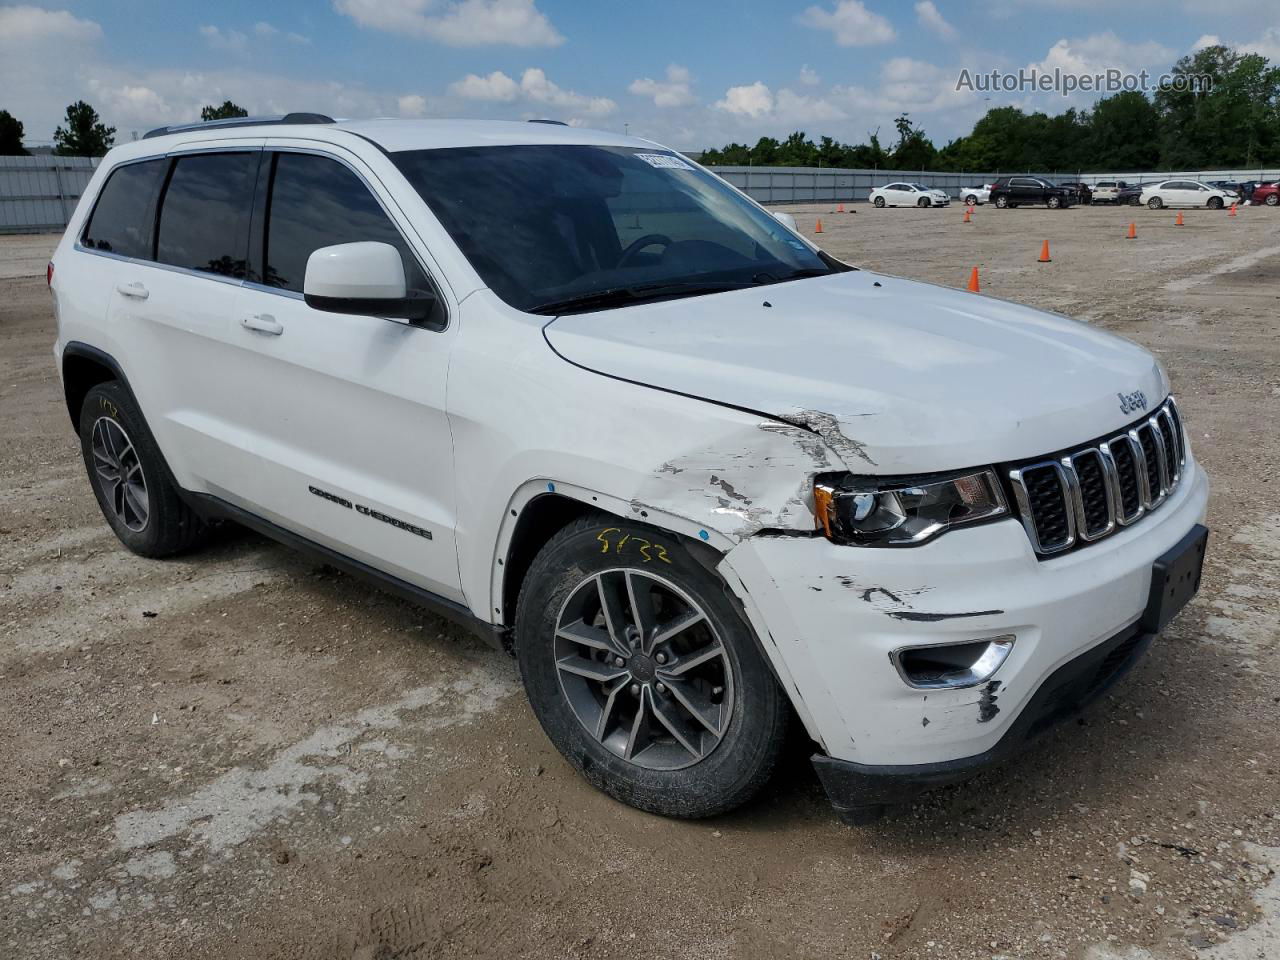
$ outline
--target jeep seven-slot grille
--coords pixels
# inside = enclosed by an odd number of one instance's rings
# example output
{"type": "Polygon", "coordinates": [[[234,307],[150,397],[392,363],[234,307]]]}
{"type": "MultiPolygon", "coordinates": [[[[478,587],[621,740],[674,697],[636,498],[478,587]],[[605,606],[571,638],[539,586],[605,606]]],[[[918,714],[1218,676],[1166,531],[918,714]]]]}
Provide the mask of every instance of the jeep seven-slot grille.
{"type": "Polygon", "coordinates": [[[1038,555],[1049,556],[1103,538],[1122,526],[1130,525],[1164,502],[1180,481],[1187,456],[1182,423],[1172,396],[1153,413],[1116,434],[1070,450],[1053,458],[1012,466],[1008,473],[1023,524],[1038,555]]]}

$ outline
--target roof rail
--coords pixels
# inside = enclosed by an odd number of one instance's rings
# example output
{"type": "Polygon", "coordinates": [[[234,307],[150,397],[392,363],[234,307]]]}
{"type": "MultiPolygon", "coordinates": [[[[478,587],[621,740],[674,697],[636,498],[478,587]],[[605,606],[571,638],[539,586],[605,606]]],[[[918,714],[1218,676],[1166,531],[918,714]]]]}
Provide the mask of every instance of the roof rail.
{"type": "Polygon", "coordinates": [[[283,115],[256,117],[237,117],[165,126],[150,130],[144,134],[142,140],[174,133],[209,128],[221,128],[262,125],[326,124],[335,122],[333,118],[324,114],[303,112],[294,112],[283,115]]]}
{"type": "Polygon", "coordinates": [[[536,123],[567,126],[569,125],[563,121],[551,119],[531,119],[527,122],[536,123]]]}

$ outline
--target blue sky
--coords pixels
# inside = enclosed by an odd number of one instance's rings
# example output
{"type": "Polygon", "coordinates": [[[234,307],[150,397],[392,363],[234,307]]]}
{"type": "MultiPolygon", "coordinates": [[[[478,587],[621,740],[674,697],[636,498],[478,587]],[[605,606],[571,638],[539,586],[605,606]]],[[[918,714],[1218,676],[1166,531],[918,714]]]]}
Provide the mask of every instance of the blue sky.
{"type": "Polygon", "coordinates": [[[894,117],[905,109],[939,145],[964,132],[990,106],[1010,104],[1053,112],[1090,103],[1095,96],[955,91],[959,71],[1040,69],[1164,71],[1179,57],[1205,43],[1218,41],[1261,52],[1280,64],[1280,1],[1240,0],[1107,3],[1096,0],[907,0],[822,0],[816,3],[583,0],[344,0],[197,3],[114,0],[7,5],[0,0],[0,106],[24,121],[30,142],[48,141],[68,102],[86,98],[125,139],[154,125],[197,119],[200,105],[231,98],[256,114],[311,109],[343,116],[548,117],[647,136],[686,150],[802,130],[857,142],[877,128],[891,142],[894,117]]]}

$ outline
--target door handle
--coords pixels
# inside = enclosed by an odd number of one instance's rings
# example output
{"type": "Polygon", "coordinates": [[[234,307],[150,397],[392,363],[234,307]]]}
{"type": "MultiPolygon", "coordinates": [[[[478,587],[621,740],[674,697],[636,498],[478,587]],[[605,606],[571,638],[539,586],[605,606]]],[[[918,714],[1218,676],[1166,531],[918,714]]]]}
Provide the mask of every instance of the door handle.
{"type": "Polygon", "coordinates": [[[265,334],[276,336],[281,335],[284,329],[282,324],[269,314],[260,314],[242,318],[241,323],[244,328],[265,334]]]}
{"type": "Polygon", "coordinates": [[[127,283],[129,284],[121,283],[116,286],[117,292],[124,296],[134,299],[143,300],[149,298],[149,292],[143,284],[139,282],[127,283]]]}

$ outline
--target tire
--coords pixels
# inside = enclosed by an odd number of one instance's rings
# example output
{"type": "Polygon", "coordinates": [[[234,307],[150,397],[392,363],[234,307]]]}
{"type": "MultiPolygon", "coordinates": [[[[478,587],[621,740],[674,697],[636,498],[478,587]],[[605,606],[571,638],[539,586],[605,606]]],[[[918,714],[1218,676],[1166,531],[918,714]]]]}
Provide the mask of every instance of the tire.
{"type": "Polygon", "coordinates": [[[1207,202],[1208,209],[1222,209],[1224,205],[1223,198],[1214,196],[1210,198],[1207,202]]]}
{"type": "Polygon", "coordinates": [[[927,198],[922,198],[917,202],[917,206],[921,208],[926,208],[932,205],[930,199],[926,197],[927,198]]]}
{"type": "Polygon", "coordinates": [[[965,197],[964,201],[967,206],[977,206],[977,198],[974,194],[970,194],[965,197]]]}
{"type": "Polygon", "coordinates": [[[994,204],[997,208],[1004,209],[1010,206],[1009,199],[1005,196],[1001,195],[995,199],[994,204]]]}
{"type": "Polygon", "coordinates": [[[886,204],[885,198],[883,196],[879,196],[874,199],[874,206],[878,208],[883,208],[886,204]]]}
{"type": "Polygon", "coordinates": [[[1264,204],[1273,207],[1280,203],[1280,194],[1272,193],[1267,195],[1264,200],[1264,204]]]}
{"type": "Polygon", "coordinates": [[[1151,198],[1147,203],[1148,208],[1154,210],[1160,210],[1163,206],[1163,200],[1157,196],[1151,198]]]}
{"type": "Polygon", "coordinates": [[[1052,196],[1046,199],[1046,205],[1048,209],[1058,209],[1062,206],[1062,202],[1060,198],[1055,196],[1052,196]]]}
{"type": "Polygon", "coordinates": [[[591,784],[624,803],[649,812],[679,818],[701,818],[723,813],[748,801],[766,784],[782,752],[790,716],[790,705],[766,663],[752,631],[722,583],[677,536],[604,514],[579,519],[556,534],[537,555],[521,588],[516,614],[514,647],[521,677],[535,715],[554,746],[591,784]],[[624,632],[617,621],[634,622],[631,596],[644,597],[658,629],[698,612],[703,618],[646,650],[633,631],[624,632]],[[614,598],[611,635],[602,610],[601,593],[614,598]],[[682,666],[717,648],[721,652],[674,674],[682,666]],[[699,726],[688,702],[712,720],[699,726]]]}
{"type": "Polygon", "coordinates": [[[115,380],[91,387],[81,407],[79,421],[82,454],[92,489],[104,517],[122,543],[133,553],[150,558],[160,558],[187,551],[202,541],[207,529],[195,513],[179,498],[175,482],[131,393],[115,380]]]}

